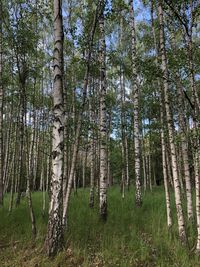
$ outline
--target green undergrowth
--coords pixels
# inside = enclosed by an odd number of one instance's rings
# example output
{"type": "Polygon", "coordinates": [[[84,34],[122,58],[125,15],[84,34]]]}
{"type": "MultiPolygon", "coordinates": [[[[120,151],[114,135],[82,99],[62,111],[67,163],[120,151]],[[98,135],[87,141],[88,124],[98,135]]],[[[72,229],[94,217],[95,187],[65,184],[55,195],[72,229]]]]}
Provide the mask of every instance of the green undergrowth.
{"type": "Polygon", "coordinates": [[[173,202],[173,213],[174,225],[170,231],[167,229],[164,191],[162,187],[154,188],[153,192],[146,192],[143,196],[143,204],[141,208],[135,207],[134,200],[134,191],[132,190],[126,193],[125,199],[122,199],[118,187],[114,187],[108,190],[108,219],[106,223],[99,221],[97,200],[94,208],[90,209],[88,205],[89,195],[89,189],[80,189],[75,196],[72,192],[69,213],[69,219],[65,236],[66,245],[63,250],[53,259],[49,259],[44,255],[43,246],[46,231],[48,207],[47,207],[44,215],[42,211],[42,192],[37,192],[33,193],[33,203],[36,217],[37,227],[37,237],[35,241],[31,240],[31,227],[29,213],[26,198],[23,199],[19,207],[13,209],[12,213],[8,214],[9,195],[5,196],[4,207],[0,209],[0,266],[25,267],[35,267],[40,266],[51,267],[74,266],[93,267],[138,266],[145,267],[164,266],[196,267],[200,266],[200,258],[191,251],[195,245],[195,225],[187,225],[187,230],[189,238],[189,243],[188,248],[184,248],[179,244],[177,230],[175,208],[173,202]]]}

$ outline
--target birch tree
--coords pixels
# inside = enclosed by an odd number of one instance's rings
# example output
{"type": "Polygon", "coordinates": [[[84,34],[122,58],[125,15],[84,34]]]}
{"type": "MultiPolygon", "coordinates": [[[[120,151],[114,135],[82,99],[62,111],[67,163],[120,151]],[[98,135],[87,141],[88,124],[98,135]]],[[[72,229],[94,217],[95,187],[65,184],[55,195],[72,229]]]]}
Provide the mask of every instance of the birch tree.
{"type": "Polygon", "coordinates": [[[159,16],[160,36],[160,47],[161,59],[162,65],[161,65],[163,77],[163,81],[164,91],[163,89],[164,97],[164,103],[166,114],[168,132],[169,136],[169,140],[171,156],[172,170],[174,186],[175,195],[175,199],[177,215],[178,223],[179,237],[182,244],[186,245],[187,241],[185,227],[181,197],[180,180],[179,182],[178,171],[175,143],[174,138],[174,134],[173,121],[171,116],[169,100],[169,86],[168,81],[169,75],[167,65],[167,60],[165,47],[164,26],[162,2],[162,0],[159,0],[158,11],[159,16]]]}
{"type": "Polygon", "coordinates": [[[56,254],[58,250],[62,248],[63,242],[63,236],[62,213],[62,193],[63,159],[63,148],[64,126],[64,120],[63,97],[63,33],[62,10],[62,0],[54,0],[54,68],[53,91],[53,125],[52,148],[52,166],[51,189],[51,196],[49,208],[49,215],[47,231],[46,239],[45,243],[46,251],[47,255],[51,256],[56,254]]]}
{"type": "Polygon", "coordinates": [[[99,203],[100,207],[100,216],[102,220],[106,220],[107,218],[107,157],[106,150],[107,146],[106,143],[107,137],[106,130],[107,132],[106,113],[106,105],[105,101],[106,91],[106,76],[105,55],[106,57],[105,50],[105,44],[104,19],[104,15],[105,1],[101,0],[100,5],[101,6],[99,22],[100,33],[99,48],[99,53],[100,75],[100,126],[99,124],[100,130],[100,180],[99,193],[100,199],[99,203]]]}
{"type": "Polygon", "coordinates": [[[140,160],[140,147],[139,126],[139,87],[137,73],[136,51],[136,37],[135,24],[134,11],[133,0],[130,0],[129,4],[130,12],[130,16],[131,38],[131,51],[132,59],[131,57],[132,63],[132,76],[133,90],[132,94],[133,102],[134,108],[133,106],[134,130],[134,137],[135,167],[135,182],[136,186],[135,197],[135,201],[137,206],[141,206],[142,204],[141,183],[140,171],[141,167],[140,160]]]}
{"type": "MultiPolygon", "coordinates": [[[[167,222],[168,228],[171,228],[172,224],[172,216],[171,205],[170,196],[169,183],[167,173],[167,156],[166,145],[165,126],[165,121],[164,114],[165,114],[164,110],[163,101],[162,86],[160,77],[158,77],[157,80],[160,96],[160,106],[159,104],[160,112],[160,118],[161,126],[160,133],[161,143],[162,163],[163,177],[164,181],[165,195],[166,206],[167,216],[167,222]]],[[[153,18],[154,9],[153,0],[151,2],[151,21],[152,31],[154,42],[154,46],[156,53],[156,65],[159,66],[159,50],[156,38],[156,33],[155,29],[154,16],[153,18]]]]}

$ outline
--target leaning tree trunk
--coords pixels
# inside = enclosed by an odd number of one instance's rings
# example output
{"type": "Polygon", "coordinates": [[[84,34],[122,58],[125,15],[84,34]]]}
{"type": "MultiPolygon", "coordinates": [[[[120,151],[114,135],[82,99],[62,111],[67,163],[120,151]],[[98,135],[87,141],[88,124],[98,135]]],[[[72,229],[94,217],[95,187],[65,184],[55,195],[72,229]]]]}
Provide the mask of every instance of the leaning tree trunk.
{"type": "Polygon", "coordinates": [[[54,255],[62,248],[63,244],[63,237],[62,214],[62,189],[63,167],[63,154],[64,120],[63,97],[63,33],[62,10],[62,0],[54,0],[54,69],[53,92],[53,125],[52,148],[52,166],[51,189],[51,196],[49,210],[49,215],[47,231],[46,239],[45,244],[46,252],[48,256],[54,255]]]}
{"type": "Polygon", "coordinates": [[[140,150],[139,129],[139,87],[137,79],[137,75],[136,56],[136,41],[135,22],[134,15],[133,0],[130,0],[130,23],[132,34],[132,45],[131,49],[132,53],[132,67],[133,87],[133,94],[134,112],[133,116],[134,120],[134,140],[135,160],[135,176],[136,188],[135,197],[136,205],[141,207],[142,203],[141,187],[140,174],[140,167],[141,169],[140,162],[140,150]]]}
{"type": "Polygon", "coordinates": [[[68,208],[69,204],[69,200],[71,192],[76,164],[79,142],[82,126],[82,115],[85,109],[86,100],[87,96],[87,91],[89,76],[90,71],[91,55],[93,43],[94,36],[96,28],[96,26],[98,18],[98,6],[97,6],[91,31],[91,33],[89,36],[89,46],[87,60],[86,72],[85,73],[83,89],[83,100],[80,112],[79,112],[77,120],[77,124],[75,140],[74,142],[72,156],[72,162],[70,170],[68,182],[66,190],[66,192],[63,192],[63,214],[62,219],[63,227],[65,227],[67,223],[66,221],[68,208]]]}
{"type": "Polygon", "coordinates": [[[176,155],[175,143],[174,138],[174,134],[173,123],[170,111],[169,98],[168,91],[169,93],[169,88],[168,79],[169,75],[168,73],[167,62],[165,46],[164,33],[163,11],[162,6],[162,0],[159,1],[158,11],[159,15],[160,33],[160,49],[162,64],[163,79],[164,91],[164,102],[166,113],[168,131],[171,156],[172,166],[172,170],[174,186],[175,195],[175,199],[177,214],[178,223],[179,237],[182,244],[186,245],[187,241],[185,227],[183,212],[181,197],[180,181],[179,180],[178,173],[178,169],[176,155]]]}

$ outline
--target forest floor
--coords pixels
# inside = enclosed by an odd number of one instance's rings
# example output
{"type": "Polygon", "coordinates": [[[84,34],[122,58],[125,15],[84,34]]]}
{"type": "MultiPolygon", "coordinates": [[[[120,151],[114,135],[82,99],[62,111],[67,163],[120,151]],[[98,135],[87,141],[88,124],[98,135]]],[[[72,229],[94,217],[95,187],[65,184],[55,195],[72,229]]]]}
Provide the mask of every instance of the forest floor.
{"type": "MultiPolygon", "coordinates": [[[[88,207],[89,194],[89,190],[78,190],[77,196],[72,193],[69,214],[68,230],[66,232],[66,247],[60,252],[56,258],[48,260],[43,251],[43,245],[46,231],[48,207],[46,209],[45,214],[42,214],[42,192],[33,193],[33,203],[36,216],[37,228],[37,237],[35,241],[31,241],[31,225],[26,198],[22,199],[20,206],[14,209],[9,216],[8,211],[9,195],[5,196],[4,208],[0,207],[0,267],[66,267],[80,266],[87,267],[114,267],[118,266],[123,267],[152,267],[156,266],[169,267],[196,267],[200,266],[200,258],[191,251],[195,244],[195,235],[194,226],[188,226],[187,229],[189,236],[189,248],[182,248],[178,241],[177,229],[175,223],[169,234],[166,223],[166,217],[164,191],[161,187],[153,189],[153,193],[147,191],[143,197],[143,204],[141,208],[136,208],[134,204],[134,194],[133,190],[127,192],[124,200],[121,199],[120,192],[118,187],[110,188],[108,194],[108,219],[106,223],[102,223],[99,219],[98,214],[98,206],[96,205],[93,210],[88,207]]],[[[174,202],[173,205],[173,216],[175,222],[176,220],[174,202]]]]}

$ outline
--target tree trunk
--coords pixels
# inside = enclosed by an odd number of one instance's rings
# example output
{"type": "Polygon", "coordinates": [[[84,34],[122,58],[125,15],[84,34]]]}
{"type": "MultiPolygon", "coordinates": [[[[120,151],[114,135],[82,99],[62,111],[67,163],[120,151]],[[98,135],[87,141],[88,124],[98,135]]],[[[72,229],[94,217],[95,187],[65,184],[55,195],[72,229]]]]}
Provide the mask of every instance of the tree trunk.
{"type": "Polygon", "coordinates": [[[63,149],[64,127],[64,120],[63,97],[63,34],[62,11],[62,0],[54,0],[54,69],[53,92],[53,116],[54,114],[53,123],[52,150],[52,166],[51,189],[51,196],[49,208],[49,217],[48,222],[47,233],[45,242],[45,246],[46,252],[48,256],[53,256],[62,248],[63,244],[63,236],[62,213],[62,189],[63,167],[63,149]]]}
{"type": "Polygon", "coordinates": [[[136,206],[141,206],[142,204],[141,184],[140,169],[140,150],[139,129],[139,87],[137,79],[136,55],[136,41],[135,24],[134,13],[133,0],[130,0],[130,23],[132,34],[132,45],[131,49],[132,55],[132,67],[133,87],[133,94],[134,112],[133,116],[134,120],[134,141],[135,161],[135,179],[136,185],[135,198],[136,206]]]}
{"type": "Polygon", "coordinates": [[[94,140],[94,132],[93,130],[90,138],[90,190],[89,203],[89,207],[92,208],[94,207],[94,183],[95,177],[94,179],[95,163],[95,157],[94,140]]]}
{"type": "Polygon", "coordinates": [[[195,177],[195,181],[196,199],[196,211],[197,229],[197,236],[196,251],[199,255],[200,253],[200,178],[199,161],[199,155],[197,149],[195,152],[194,159],[194,163],[195,177]]]}
{"type": "Polygon", "coordinates": [[[169,98],[168,94],[169,90],[168,77],[169,77],[168,73],[167,62],[165,47],[164,32],[163,13],[162,4],[162,0],[159,0],[158,13],[159,13],[160,35],[160,48],[162,64],[163,79],[164,89],[164,101],[166,113],[169,138],[171,156],[172,164],[172,170],[174,186],[175,194],[175,199],[177,214],[178,223],[179,237],[182,244],[186,245],[187,241],[185,229],[185,227],[181,197],[180,183],[178,175],[178,169],[177,165],[176,152],[174,138],[174,132],[172,119],[170,111],[169,98]]]}
{"type": "Polygon", "coordinates": [[[2,25],[2,17],[3,13],[2,8],[2,2],[1,0],[0,7],[0,205],[3,205],[3,84],[2,69],[3,65],[2,50],[2,44],[3,40],[2,34],[3,36],[2,25]]]}
{"type": "Polygon", "coordinates": [[[106,120],[106,105],[105,101],[106,91],[106,81],[105,56],[105,42],[104,21],[104,15],[105,1],[103,0],[101,2],[101,11],[99,21],[100,35],[99,46],[100,80],[100,126],[99,124],[100,130],[100,184],[99,189],[100,201],[99,206],[100,204],[100,218],[104,221],[106,221],[107,217],[107,164],[106,143],[106,133],[107,129],[106,120]]]}
{"type": "MultiPolygon", "coordinates": [[[[94,141],[95,135],[95,121],[94,102],[94,82],[90,85],[89,108],[90,130],[89,136],[90,150],[89,154],[90,156],[90,188],[89,203],[89,207],[92,208],[94,207],[94,189],[95,183],[94,185],[95,177],[95,139],[94,141]]],[[[94,81],[94,79],[92,80],[94,81]]]]}
{"type": "Polygon", "coordinates": [[[18,183],[17,192],[16,203],[15,203],[17,207],[20,203],[21,199],[21,194],[23,190],[24,174],[24,157],[25,159],[24,150],[24,136],[25,128],[24,123],[26,108],[25,91],[26,85],[26,81],[25,79],[20,72],[20,68],[18,68],[19,73],[20,85],[21,86],[20,91],[20,118],[19,122],[20,134],[20,141],[19,158],[18,183]]]}
{"type": "MultiPolygon", "coordinates": [[[[35,216],[32,203],[32,198],[30,186],[33,179],[33,154],[34,144],[35,126],[35,120],[33,119],[34,120],[33,125],[34,125],[33,128],[31,135],[31,141],[28,160],[27,178],[27,185],[26,192],[28,203],[30,214],[32,229],[32,234],[34,239],[36,236],[36,223],[35,216]]],[[[28,132],[26,132],[27,146],[27,148],[29,144],[28,139],[28,132]]]]}
{"type": "MultiPolygon", "coordinates": [[[[170,200],[169,185],[167,177],[166,154],[166,148],[164,132],[163,128],[164,126],[164,117],[162,104],[160,104],[161,129],[161,141],[162,153],[162,157],[163,175],[164,180],[165,194],[166,205],[167,215],[167,222],[168,228],[171,228],[172,224],[172,220],[171,207],[170,200]]],[[[160,102],[162,103],[162,101],[160,98],[160,102]]]]}
{"type": "Polygon", "coordinates": [[[187,208],[187,216],[189,221],[193,220],[193,215],[192,196],[192,191],[190,174],[189,167],[188,147],[187,146],[187,136],[185,135],[186,131],[186,127],[185,126],[186,124],[184,116],[183,103],[183,97],[181,87],[180,77],[179,76],[177,72],[176,74],[176,79],[177,91],[178,105],[179,109],[178,118],[180,130],[181,140],[181,150],[183,162],[183,170],[186,188],[187,208]]]}
{"type": "Polygon", "coordinates": [[[66,224],[66,220],[69,203],[69,199],[73,182],[74,175],[78,150],[80,136],[81,132],[82,124],[82,115],[84,111],[86,102],[87,92],[88,82],[90,70],[90,65],[92,48],[94,35],[95,34],[96,26],[98,18],[98,8],[97,6],[95,14],[91,31],[91,35],[89,37],[89,46],[88,53],[86,70],[84,79],[83,92],[83,100],[80,112],[79,113],[77,120],[77,124],[75,140],[73,148],[72,157],[72,162],[70,170],[68,182],[66,192],[63,192],[64,201],[63,204],[63,214],[62,218],[63,228],[66,224]]]}

